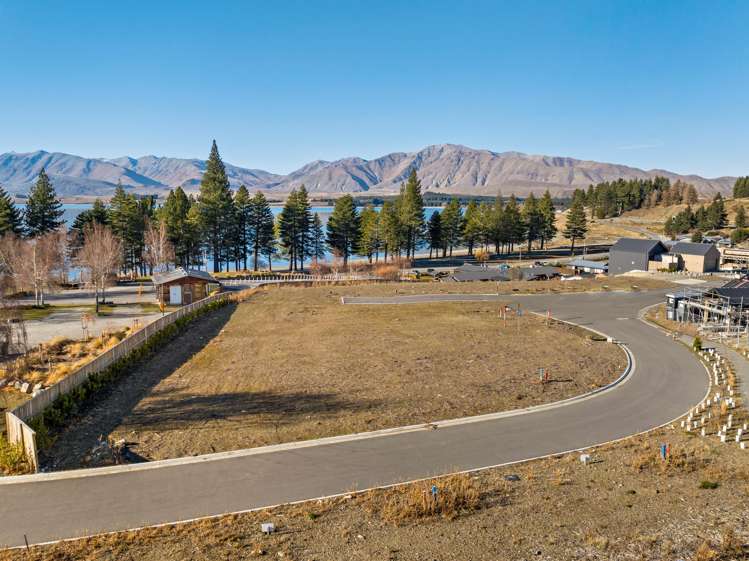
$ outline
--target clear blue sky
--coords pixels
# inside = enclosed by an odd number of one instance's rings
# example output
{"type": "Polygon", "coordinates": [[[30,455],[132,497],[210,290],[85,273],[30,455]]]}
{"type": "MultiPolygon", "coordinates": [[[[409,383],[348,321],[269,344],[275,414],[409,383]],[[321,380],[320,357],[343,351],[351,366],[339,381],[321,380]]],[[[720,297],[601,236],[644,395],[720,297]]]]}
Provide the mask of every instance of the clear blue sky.
{"type": "Polygon", "coordinates": [[[285,173],[311,160],[358,155],[366,158],[448,142],[483,148],[569,156],[713,176],[749,174],[749,1],[633,1],[531,2],[432,1],[388,2],[178,1],[125,2],[0,0],[0,152],[42,149],[99,157],[154,155],[206,158],[212,137],[217,139],[225,161],[285,173]]]}

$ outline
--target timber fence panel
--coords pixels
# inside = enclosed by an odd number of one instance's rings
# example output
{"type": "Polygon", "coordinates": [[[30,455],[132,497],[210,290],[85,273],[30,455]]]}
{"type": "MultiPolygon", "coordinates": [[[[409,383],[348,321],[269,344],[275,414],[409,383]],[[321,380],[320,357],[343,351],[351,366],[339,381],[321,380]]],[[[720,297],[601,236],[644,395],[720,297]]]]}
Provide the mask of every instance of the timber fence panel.
{"type": "Polygon", "coordinates": [[[218,293],[183,307],[152,322],[84,365],[73,373],[15,408],[10,412],[22,421],[27,421],[41,413],[59,397],[72,391],[84,383],[93,374],[102,372],[114,363],[123,358],[142,346],[152,337],[181,318],[211,303],[229,298],[228,293],[218,293]]]}
{"type": "Polygon", "coordinates": [[[24,450],[25,455],[31,466],[34,472],[38,471],[38,456],[36,444],[36,435],[35,431],[19,418],[11,412],[6,412],[6,429],[8,437],[8,441],[13,444],[20,445],[24,450]]]}

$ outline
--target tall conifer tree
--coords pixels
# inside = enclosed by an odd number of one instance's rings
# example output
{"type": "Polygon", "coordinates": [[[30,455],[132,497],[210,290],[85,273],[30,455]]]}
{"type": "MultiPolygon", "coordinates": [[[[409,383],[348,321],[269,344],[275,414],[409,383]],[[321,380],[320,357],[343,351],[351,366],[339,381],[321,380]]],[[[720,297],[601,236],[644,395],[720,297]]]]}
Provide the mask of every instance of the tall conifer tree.
{"type": "Polygon", "coordinates": [[[62,205],[44,168],[42,168],[35,185],[31,191],[27,203],[24,217],[25,221],[26,232],[29,237],[35,237],[56,230],[64,223],[62,219],[63,215],[62,205]]]}
{"type": "Polygon", "coordinates": [[[14,234],[18,236],[22,235],[24,230],[23,219],[21,213],[14,203],[12,199],[4,189],[0,186],[0,236],[10,233],[14,234]]]}
{"type": "Polygon", "coordinates": [[[360,222],[359,215],[356,209],[355,203],[351,195],[346,195],[336,200],[333,211],[327,223],[327,240],[328,244],[338,255],[342,257],[344,268],[348,263],[349,256],[353,254],[358,246],[360,234],[360,222]]]}
{"type": "Polygon", "coordinates": [[[214,140],[201,182],[198,200],[198,212],[203,240],[211,256],[213,263],[213,271],[218,272],[222,270],[222,262],[226,253],[226,246],[230,229],[230,218],[233,213],[233,205],[230,187],[224,164],[220,156],[216,141],[214,140]]]}

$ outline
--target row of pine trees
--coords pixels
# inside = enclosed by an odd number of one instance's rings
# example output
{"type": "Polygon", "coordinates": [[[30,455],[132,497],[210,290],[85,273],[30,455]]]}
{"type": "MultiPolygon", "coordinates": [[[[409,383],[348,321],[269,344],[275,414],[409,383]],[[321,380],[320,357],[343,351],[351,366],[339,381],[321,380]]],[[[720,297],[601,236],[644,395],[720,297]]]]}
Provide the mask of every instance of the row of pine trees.
{"type": "MultiPolygon", "coordinates": [[[[213,271],[258,269],[264,261],[270,266],[275,256],[288,259],[288,270],[301,270],[311,262],[322,259],[329,250],[346,265],[352,255],[363,256],[371,262],[414,257],[418,249],[427,246],[431,256],[451,256],[454,248],[465,244],[471,254],[476,248],[497,253],[510,252],[520,245],[530,249],[535,242],[541,248],[557,234],[554,204],[548,191],[539,199],[532,194],[521,205],[513,195],[506,201],[499,195],[493,204],[470,202],[464,212],[457,199],[452,199],[441,212],[436,211],[426,219],[421,185],[415,170],[411,171],[395,200],[385,202],[379,212],[371,205],[359,210],[350,194],[339,198],[325,227],[318,213],[314,213],[304,185],[291,192],[277,218],[273,214],[269,202],[262,193],[250,194],[245,185],[233,192],[217,146],[214,140],[197,196],[188,195],[179,187],[171,191],[163,205],[157,206],[155,196],[138,197],[118,185],[108,205],[98,200],[88,209],[77,216],[69,231],[69,252],[73,257],[84,244],[86,233],[93,224],[107,226],[119,240],[123,251],[122,271],[143,275],[151,272],[154,264],[146,258],[147,229],[162,224],[171,247],[171,266],[196,267],[212,261],[213,271]]],[[[0,188],[0,235],[10,234],[32,238],[57,230],[63,225],[62,206],[46,173],[43,169],[30,193],[24,213],[14,205],[9,195],[0,188]]],[[[585,232],[568,226],[563,234],[573,240],[584,236],[585,232]]]]}

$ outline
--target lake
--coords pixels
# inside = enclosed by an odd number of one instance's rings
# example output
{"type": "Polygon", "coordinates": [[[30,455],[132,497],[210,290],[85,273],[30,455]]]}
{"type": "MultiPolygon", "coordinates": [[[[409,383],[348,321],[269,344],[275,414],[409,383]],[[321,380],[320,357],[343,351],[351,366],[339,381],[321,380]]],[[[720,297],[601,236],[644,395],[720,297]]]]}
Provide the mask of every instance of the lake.
{"type": "MultiPolygon", "coordinates": [[[[63,218],[67,226],[70,227],[77,216],[82,212],[92,207],[92,204],[86,203],[67,203],[62,205],[63,213],[63,218]]],[[[318,213],[324,225],[333,211],[333,206],[313,206],[311,209],[312,213],[318,213]]],[[[274,269],[282,269],[288,267],[288,260],[281,258],[274,258],[272,264],[274,269]]],[[[434,211],[441,212],[444,207],[425,207],[425,216],[427,221],[434,211]]],[[[282,206],[272,206],[271,209],[274,216],[278,216],[282,210],[282,206]]],[[[207,266],[209,271],[212,270],[212,260],[207,259],[207,266]]],[[[325,259],[332,259],[332,254],[327,251],[325,259]]],[[[23,210],[25,204],[18,204],[19,209],[23,210]]],[[[352,260],[365,259],[361,257],[353,257],[352,260]]],[[[267,266],[267,262],[263,260],[263,266],[267,266]]],[[[381,207],[374,207],[379,211],[381,207]]],[[[363,208],[359,206],[359,211],[363,208]]]]}

